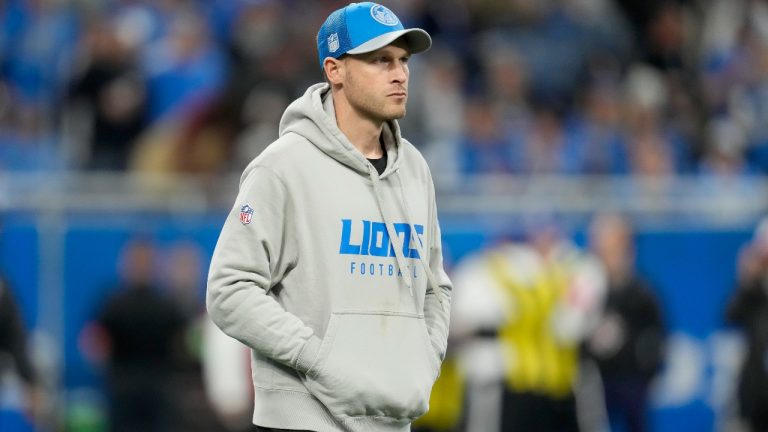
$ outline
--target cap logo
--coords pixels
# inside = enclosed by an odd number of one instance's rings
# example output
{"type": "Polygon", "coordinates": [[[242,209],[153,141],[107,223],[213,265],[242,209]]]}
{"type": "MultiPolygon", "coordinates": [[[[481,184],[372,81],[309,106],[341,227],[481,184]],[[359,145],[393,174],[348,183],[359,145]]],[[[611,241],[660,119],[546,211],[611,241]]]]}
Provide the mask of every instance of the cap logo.
{"type": "Polygon", "coordinates": [[[327,40],[328,44],[328,48],[330,52],[336,52],[339,48],[339,40],[338,33],[334,33],[329,36],[327,40]]]}
{"type": "Polygon", "coordinates": [[[399,22],[398,18],[396,17],[394,13],[384,6],[380,5],[374,5],[370,11],[373,18],[378,22],[384,25],[391,26],[396,26],[399,22]]]}

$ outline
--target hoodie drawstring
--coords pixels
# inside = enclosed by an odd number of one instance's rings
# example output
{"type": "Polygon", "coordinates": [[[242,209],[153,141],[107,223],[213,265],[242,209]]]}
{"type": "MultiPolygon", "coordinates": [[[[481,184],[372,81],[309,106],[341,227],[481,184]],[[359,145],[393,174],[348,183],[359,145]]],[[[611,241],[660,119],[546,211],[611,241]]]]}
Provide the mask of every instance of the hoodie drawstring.
{"type": "Polygon", "coordinates": [[[382,201],[381,195],[380,181],[378,173],[373,166],[369,164],[369,173],[373,184],[374,194],[376,198],[376,202],[383,217],[385,226],[392,243],[397,263],[404,280],[409,290],[411,297],[415,297],[411,281],[409,277],[405,277],[408,275],[406,262],[403,254],[401,248],[396,246],[395,241],[398,237],[390,218],[382,201]]]}
{"type": "MultiPolygon", "coordinates": [[[[413,224],[411,223],[412,219],[411,214],[406,197],[404,186],[398,172],[393,173],[397,178],[399,184],[401,196],[403,201],[405,213],[411,231],[410,242],[415,243],[421,263],[429,282],[427,289],[428,294],[431,290],[438,300],[443,310],[445,311],[445,306],[441,289],[427,261],[426,260],[426,256],[425,249],[421,241],[417,236],[413,224]]],[[[408,248],[412,247],[409,243],[408,248]]]]}

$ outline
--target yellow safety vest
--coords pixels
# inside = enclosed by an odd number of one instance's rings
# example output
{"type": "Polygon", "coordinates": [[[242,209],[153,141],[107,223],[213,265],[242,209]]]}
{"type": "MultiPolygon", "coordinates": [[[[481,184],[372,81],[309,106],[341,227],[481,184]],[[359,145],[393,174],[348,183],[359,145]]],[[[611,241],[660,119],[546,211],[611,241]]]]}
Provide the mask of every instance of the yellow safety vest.
{"type": "Polygon", "coordinates": [[[498,253],[490,257],[490,267],[493,277],[507,300],[504,305],[508,318],[500,330],[499,336],[504,354],[507,384],[512,390],[532,392],[557,397],[567,396],[572,391],[578,365],[577,348],[556,340],[552,327],[552,315],[556,307],[567,293],[570,272],[566,265],[555,263],[545,265],[542,272],[529,282],[522,282],[514,273],[508,259],[498,253]]]}

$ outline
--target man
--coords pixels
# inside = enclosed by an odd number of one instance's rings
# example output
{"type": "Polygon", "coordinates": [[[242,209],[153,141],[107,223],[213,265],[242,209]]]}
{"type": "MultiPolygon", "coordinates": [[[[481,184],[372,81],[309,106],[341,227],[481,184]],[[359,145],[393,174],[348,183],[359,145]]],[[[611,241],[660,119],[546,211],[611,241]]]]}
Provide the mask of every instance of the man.
{"type": "MultiPolygon", "coordinates": [[[[145,431],[152,432],[175,430],[178,423],[178,389],[173,380],[173,373],[178,369],[183,345],[184,316],[179,306],[165,294],[161,292],[154,279],[157,257],[157,251],[151,240],[140,236],[130,241],[122,252],[119,275],[120,279],[98,312],[94,322],[86,326],[81,337],[85,354],[95,362],[105,362],[106,388],[109,400],[109,432],[145,431]]],[[[198,413],[199,420],[204,417],[198,413]]]]}
{"type": "Polygon", "coordinates": [[[531,222],[523,242],[502,238],[498,244],[466,257],[456,265],[452,277],[462,289],[454,298],[454,336],[461,341],[457,349],[459,361],[467,380],[466,430],[489,432],[577,432],[582,429],[576,398],[580,366],[578,347],[597,324],[605,292],[605,271],[595,257],[576,247],[553,216],[544,215],[531,222]]]}
{"type": "Polygon", "coordinates": [[[11,376],[18,378],[24,397],[22,408],[32,421],[36,420],[35,416],[39,414],[43,395],[39,386],[33,363],[29,355],[27,342],[28,336],[19,305],[16,300],[7,281],[0,277],[0,424],[3,424],[2,418],[3,404],[3,396],[12,392],[14,381],[11,376]]]}
{"type": "Polygon", "coordinates": [[[210,267],[207,304],[211,318],[224,332],[251,347],[255,402],[253,420],[258,430],[365,431],[409,431],[411,422],[426,412],[431,388],[438,375],[447,344],[451,284],[443,269],[440,236],[430,171],[418,151],[402,137],[396,120],[405,116],[409,80],[408,59],[411,54],[424,51],[432,45],[429,35],[421,29],[404,29],[398,18],[384,6],[368,2],[349,5],[332,13],[321,27],[317,37],[320,65],[328,82],[312,86],[285,110],[277,139],[244,170],[237,200],[224,225],[210,267]]]}
{"type": "Polygon", "coordinates": [[[611,428],[637,432],[643,432],[649,429],[647,418],[648,393],[652,381],[662,366],[664,354],[665,328],[661,306],[652,286],[638,271],[635,265],[635,253],[634,234],[629,220],[619,214],[605,213],[596,215],[590,227],[589,244],[591,250],[600,260],[606,270],[608,287],[602,318],[597,327],[584,344],[585,352],[596,364],[602,378],[605,404],[611,428]]]}
{"type": "Polygon", "coordinates": [[[740,415],[753,431],[768,431],[768,216],[758,224],[751,241],[742,247],[738,259],[738,281],[726,310],[726,322],[742,328],[747,341],[747,349],[741,365],[737,395],[740,415]]]}

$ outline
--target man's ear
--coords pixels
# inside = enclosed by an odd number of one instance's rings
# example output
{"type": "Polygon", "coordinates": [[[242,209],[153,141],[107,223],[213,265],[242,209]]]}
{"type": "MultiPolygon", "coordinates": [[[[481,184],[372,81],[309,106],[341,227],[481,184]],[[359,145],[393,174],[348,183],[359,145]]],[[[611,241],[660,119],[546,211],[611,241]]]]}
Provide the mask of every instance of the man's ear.
{"type": "Polygon", "coordinates": [[[344,65],[343,61],[335,58],[330,57],[326,57],[323,64],[323,67],[326,78],[330,84],[340,84],[342,80],[343,69],[344,65]]]}

